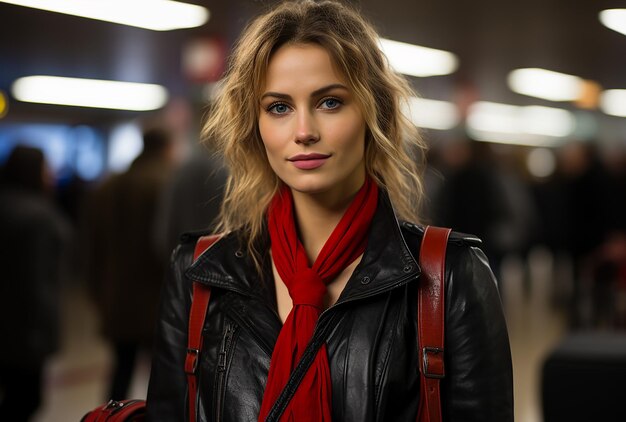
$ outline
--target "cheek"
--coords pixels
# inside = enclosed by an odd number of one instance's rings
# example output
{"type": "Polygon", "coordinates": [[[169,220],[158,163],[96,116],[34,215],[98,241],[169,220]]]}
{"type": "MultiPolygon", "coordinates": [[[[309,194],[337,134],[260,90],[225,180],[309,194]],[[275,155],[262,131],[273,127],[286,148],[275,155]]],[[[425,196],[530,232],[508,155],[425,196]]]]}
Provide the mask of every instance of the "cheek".
{"type": "Polygon", "coordinates": [[[285,141],[289,136],[288,126],[285,122],[278,119],[273,119],[269,117],[262,117],[259,118],[259,132],[266,147],[277,146],[285,143],[285,141]]]}
{"type": "Polygon", "coordinates": [[[352,154],[362,155],[365,143],[365,123],[360,119],[351,119],[335,127],[333,131],[333,138],[339,140],[342,146],[352,154]]]}
{"type": "Polygon", "coordinates": [[[280,161],[281,151],[281,145],[282,145],[280,133],[277,129],[276,125],[271,124],[267,119],[259,118],[259,131],[270,166],[276,171],[276,164],[280,161]]]}
{"type": "Polygon", "coordinates": [[[260,118],[259,121],[259,133],[260,135],[266,150],[269,153],[271,150],[273,145],[276,143],[275,138],[275,131],[266,119],[260,118]]]}

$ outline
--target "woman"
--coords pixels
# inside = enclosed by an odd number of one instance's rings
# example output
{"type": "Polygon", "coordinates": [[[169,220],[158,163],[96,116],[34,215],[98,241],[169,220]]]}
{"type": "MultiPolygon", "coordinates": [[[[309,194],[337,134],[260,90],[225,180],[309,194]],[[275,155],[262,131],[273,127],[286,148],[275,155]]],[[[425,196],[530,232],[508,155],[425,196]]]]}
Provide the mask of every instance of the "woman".
{"type": "MultiPolygon", "coordinates": [[[[280,420],[296,421],[415,421],[420,404],[416,321],[416,301],[420,270],[416,260],[423,228],[396,218],[414,221],[423,189],[412,153],[423,155],[423,145],[413,126],[401,115],[401,104],[411,94],[406,82],[390,70],[378,47],[376,33],[356,12],[335,2],[289,2],[258,18],[245,30],[235,50],[221,91],[204,133],[218,140],[231,172],[219,222],[223,236],[192,265],[192,254],[197,236],[187,236],[174,253],[171,277],[164,293],[148,397],[148,410],[151,420],[185,420],[187,383],[183,372],[192,279],[211,285],[212,293],[203,333],[204,345],[199,365],[198,420],[250,421],[265,420],[285,386],[295,391],[280,420]],[[311,366],[297,386],[289,378],[309,344],[320,343],[311,366]]],[[[453,233],[448,247],[445,283],[446,375],[441,385],[443,420],[512,421],[512,380],[509,344],[495,281],[475,238],[453,233]]]]}

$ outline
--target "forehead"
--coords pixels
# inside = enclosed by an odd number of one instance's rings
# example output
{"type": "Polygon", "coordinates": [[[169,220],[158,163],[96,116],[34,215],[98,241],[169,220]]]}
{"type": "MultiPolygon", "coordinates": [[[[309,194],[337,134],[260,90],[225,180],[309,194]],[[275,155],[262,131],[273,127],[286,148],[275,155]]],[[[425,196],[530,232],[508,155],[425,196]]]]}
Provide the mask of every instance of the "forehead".
{"type": "Polygon", "coordinates": [[[263,91],[269,90],[281,92],[295,90],[299,91],[314,90],[322,86],[334,83],[346,84],[346,79],[338,68],[333,59],[326,49],[316,44],[286,44],[275,51],[268,64],[263,91]]]}

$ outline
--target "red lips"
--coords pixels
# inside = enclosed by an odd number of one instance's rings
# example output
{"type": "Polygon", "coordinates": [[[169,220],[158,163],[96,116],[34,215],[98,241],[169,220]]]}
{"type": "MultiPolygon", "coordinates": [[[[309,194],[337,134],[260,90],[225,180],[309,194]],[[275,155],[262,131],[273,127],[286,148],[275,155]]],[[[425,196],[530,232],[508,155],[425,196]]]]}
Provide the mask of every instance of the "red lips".
{"type": "Polygon", "coordinates": [[[315,169],[323,165],[330,156],[329,154],[312,153],[308,154],[298,154],[287,159],[292,162],[295,167],[302,170],[310,170],[315,169]]]}

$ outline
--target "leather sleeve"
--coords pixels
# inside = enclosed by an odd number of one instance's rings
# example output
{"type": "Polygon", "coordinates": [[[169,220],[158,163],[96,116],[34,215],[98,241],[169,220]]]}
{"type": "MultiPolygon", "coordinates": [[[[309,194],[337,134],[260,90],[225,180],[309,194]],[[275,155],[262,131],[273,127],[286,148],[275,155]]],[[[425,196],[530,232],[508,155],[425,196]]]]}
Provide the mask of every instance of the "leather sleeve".
{"type": "Polygon", "coordinates": [[[482,250],[467,243],[460,245],[451,242],[448,246],[446,273],[446,332],[445,336],[446,374],[441,386],[443,419],[447,421],[459,421],[502,422],[513,421],[513,381],[511,355],[506,325],[494,275],[482,250]]]}
{"type": "Polygon", "coordinates": [[[187,381],[184,371],[184,361],[186,353],[188,320],[191,298],[191,287],[190,282],[184,275],[184,270],[192,263],[194,244],[190,242],[179,245],[173,253],[169,273],[161,295],[161,300],[152,359],[152,365],[147,398],[147,415],[148,421],[181,421],[186,420],[187,381]]]}

